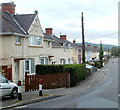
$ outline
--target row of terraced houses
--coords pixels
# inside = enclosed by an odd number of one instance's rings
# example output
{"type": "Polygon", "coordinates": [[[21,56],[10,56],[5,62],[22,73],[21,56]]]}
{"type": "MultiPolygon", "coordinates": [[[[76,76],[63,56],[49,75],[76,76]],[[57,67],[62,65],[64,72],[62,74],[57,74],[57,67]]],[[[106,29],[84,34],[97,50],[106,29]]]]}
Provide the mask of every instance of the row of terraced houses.
{"type": "MultiPolygon", "coordinates": [[[[68,41],[67,39],[67,35],[61,35],[59,36],[53,35],[53,29],[51,28],[46,28],[44,32],[41,26],[37,11],[34,11],[34,14],[15,14],[15,9],[16,5],[12,2],[8,3],[4,3],[0,4],[2,12],[1,10],[2,17],[1,15],[0,19],[2,26],[2,28],[0,34],[0,43],[1,45],[0,50],[2,53],[0,56],[0,65],[2,68],[3,72],[6,76],[6,77],[14,82],[16,82],[20,79],[23,83],[24,82],[25,76],[26,73],[31,74],[35,74],[35,65],[40,64],[80,64],[81,62],[81,46],[77,45],[75,40],[73,40],[73,42],[68,41]]],[[[86,48],[86,56],[87,60],[93,59],[91,58],[93,57],[98,57],[98,49],[94,47],[94,51],[89,50],[90,46],[89,46],[87,47],[86,48]]]]}

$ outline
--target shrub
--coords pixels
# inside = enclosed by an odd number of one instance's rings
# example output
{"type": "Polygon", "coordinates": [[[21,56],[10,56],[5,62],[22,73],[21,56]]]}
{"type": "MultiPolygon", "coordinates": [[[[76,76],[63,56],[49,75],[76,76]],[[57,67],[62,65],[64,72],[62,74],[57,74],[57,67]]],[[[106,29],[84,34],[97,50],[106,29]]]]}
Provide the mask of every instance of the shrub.
{"type": "Polygon", "coordinates": [[[36,65],[36,75],[51,74],[55,74],[67,72],[70,73],[70,86],[73,86],[77,84],[78,83],[80,82],[78,81],[84,80],[86,77],[87,72],[86,71],[86,64],[74,64],[70,65],[36,65]]]}
{"type": "Polygon", "coordinates": [[[66,72],[70,73],[70,86],[73,86],[77,84],[78,83],[80,83],[78,82],[86,78],[86,65],[84,64],[73,64],[75,65],[70,65],[64,66],[64,71],[68,71],[66,72]]]}
{"type": "Polygon", "coordinates": [[[36,73],[37,75],[46,74],[50,74],[63,73],[64,72],[63,69],[64,65],[36,65],[36,73]]]}
{"type": "Polygon", "coordinates": [[[99,68],[99,70],[102,66],[101,67],[101,63],[102,62],[98,61],[93,62],[95,63],[95,67],[99,68]]]}

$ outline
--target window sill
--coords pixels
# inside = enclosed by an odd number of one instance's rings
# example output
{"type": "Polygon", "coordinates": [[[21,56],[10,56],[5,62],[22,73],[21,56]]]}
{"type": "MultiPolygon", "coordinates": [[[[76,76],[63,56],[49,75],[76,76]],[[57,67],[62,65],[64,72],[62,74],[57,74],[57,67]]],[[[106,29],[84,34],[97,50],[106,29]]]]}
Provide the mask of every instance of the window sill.
{"type": "Polygon", "coordinates": [[[33,48],[43,48],[43,46],[33,46],[29,45],[28,47],[33,48]]]}
{"type": "Polygon", "coordinates": [[[36,73],[29,73],[26,75],[36,75],[36,73]]]}
{"type": "Polygon", "coordinates": [[[20,44],[15,44],[15,45],[19,46],[23,46],[20,44]]]}

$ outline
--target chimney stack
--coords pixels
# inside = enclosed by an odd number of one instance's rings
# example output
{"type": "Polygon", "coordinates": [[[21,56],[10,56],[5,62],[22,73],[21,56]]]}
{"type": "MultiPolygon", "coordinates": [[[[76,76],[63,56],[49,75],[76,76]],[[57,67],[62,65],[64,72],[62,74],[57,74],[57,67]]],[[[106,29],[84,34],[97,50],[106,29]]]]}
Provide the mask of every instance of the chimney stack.
{"type": "Polygon", "coordinates": [[[76,40],[74,38],[73,43],[76,43],[76,40]]]}
{"type": "Polygon", "coordinates": [[[65,35],[60,35],[60,39],[62,39],[67,40],[67,36],[65,35]]]}
{"type": "Polygon", "coordinates": [[[90,47],[90,45],[88,45],[86,46],[90,47]]]}
{"type": "Polygon", "coordinates": [[[92,46],[95,48],[97,48],[97,46],[92,46]]]}
{"type": "Polygon", "coordinates": [[[51,34],[52,36],[53,32],[52,33],[53,29],[51,28],[46,28],[45,31],[46,29],[46,34],[51,34]]]}
{"type": "Polygon", "coordinates": [[[0,4],[1,6],[2,11],[9,12],[9,13],[14,15],[15,14],[15,10],[16,4],[15,6],[14,2],[10,2],[8,3],[4,3],[0,4]]]}

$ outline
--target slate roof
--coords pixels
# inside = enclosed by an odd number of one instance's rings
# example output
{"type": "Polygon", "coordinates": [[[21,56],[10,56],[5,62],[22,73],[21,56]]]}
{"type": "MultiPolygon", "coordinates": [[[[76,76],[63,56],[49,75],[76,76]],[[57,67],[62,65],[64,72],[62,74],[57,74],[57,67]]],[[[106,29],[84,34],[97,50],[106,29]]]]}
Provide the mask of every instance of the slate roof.
{"type": "Polygon", "coordinates": [[[17,33],[22,34],[27,34],[28,32],[28,30],[36,15],[37,14],[33,14],[19,15],[11,15],[10,13],[6,12],[2,12],[2,33],[7,32],[17,33]]]}
{"type": "Polygon", "coordinates": [[[53,40],[52,45],[54,47],[62,47],[64,43],[66,47],[70,44],[70,47],[79,48],[80,48],[79,45],[72,43],[70,41],[58,38],[56,35],[52,35],[44,33],[45,38],[50,39],[51,39],[53,40]]]}
{"type": "Polygon", "coordinates": [[[45,33],[44,34],[44,38],[50,40],[55,40],[51,37],[53,36],[45,33]]]}
{"type": "Polygon", "coordinates": [[[15,15],[13,16],[20,25],[24,30],[24,31],[28,32],[29,27],[30,29],[31,24],[33,21],[36,15],[34,14],[23,14],[21,15],[15,15]]]}
{"type": "Polygon", "coordinates": [[[13,16],[12,16],[8,13],[7,12],[3,12],[2,15],[2,32],[13,32],[17,33],[24,34],[24,33],[16,23],[13,18],[13,16]]]}

